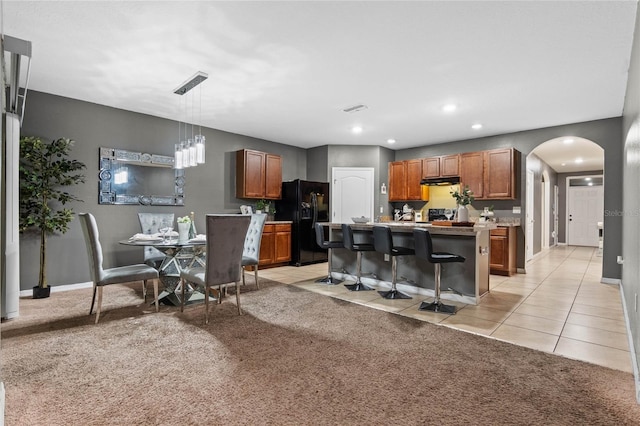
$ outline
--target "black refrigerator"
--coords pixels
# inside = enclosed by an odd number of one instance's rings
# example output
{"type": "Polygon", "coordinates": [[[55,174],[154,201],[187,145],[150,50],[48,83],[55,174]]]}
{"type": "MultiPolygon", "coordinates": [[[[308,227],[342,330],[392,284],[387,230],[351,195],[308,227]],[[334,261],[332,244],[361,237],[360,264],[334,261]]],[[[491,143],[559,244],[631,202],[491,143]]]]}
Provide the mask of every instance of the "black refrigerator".
{"type": "Polygon", "coordinates": [[[292,243],[291,264],[298,266],[327,261],[327,251],[317,246],[314,227],[316,222],[330,222],[329,207],[329,182],[315,182],[296,179],[296,180],[282,183],[282,198],[276,202],[276,209],[275,220],[281,220],[292,221],[292,243]]]}

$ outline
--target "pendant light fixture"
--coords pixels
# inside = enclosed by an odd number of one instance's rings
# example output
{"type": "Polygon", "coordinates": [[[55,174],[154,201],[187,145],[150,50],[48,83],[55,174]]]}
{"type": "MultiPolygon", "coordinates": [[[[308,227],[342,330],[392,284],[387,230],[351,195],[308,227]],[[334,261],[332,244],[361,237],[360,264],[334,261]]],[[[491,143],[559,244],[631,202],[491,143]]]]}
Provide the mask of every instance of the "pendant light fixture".
{"type": "MultiPolygon", "coordinates": [[[[188,137],[187,118],[185,112],[184,129],[184,138],[182,138],[181,127],[181,121],[179,118],[178,127],[178,143],[175,144],[174,163],[174,167],[177,169],[192,167],[205,163],[205,138],[201,133],[201,85],[199,88],[199,133],[194,136],[194,102],[193,91],[191,95],[191,138],[188,137]]],[[[209,77],[206,73],[199,71],[193,76],[177,88],[174,93],[182,96],[201,83],[209,77]]],[[[184,108],[179,108],[186,112],[187,109],[186,98],[184,108]]]]}

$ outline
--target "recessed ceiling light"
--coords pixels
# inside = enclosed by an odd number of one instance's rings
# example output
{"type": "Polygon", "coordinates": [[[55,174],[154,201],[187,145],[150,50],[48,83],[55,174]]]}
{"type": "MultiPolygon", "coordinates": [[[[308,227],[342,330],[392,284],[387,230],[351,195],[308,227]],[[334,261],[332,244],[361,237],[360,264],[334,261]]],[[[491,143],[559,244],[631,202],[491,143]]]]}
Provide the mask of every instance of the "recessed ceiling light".
{"type": "Polygon", "coordinates": [[[584,160],[580,157],[579,157],[575,159],[575,163],[578,164],[582,163],[583,161],[584,160]]]}
{"type": "Polygon", "coordinates": [[[480,123],[476,123],[471,126],[472,129],[477,130],[482,129],[483,125],[480,123]]]}
{"type": "Polygon", "coordinates": [[[593,182],[589,182],[588,185],[589,186],[593,186],[593,182]]]}
{"type": "Polygon", "coordinates": [[[361,126],[353,126],[351,130],[353,134],[358,134],[362,133],[363,129],[361,126]]]}
{"type": "Polygon", "coordinates": [[[566,144],[572,144],[574,141],[575,140],[571,138],[567,138],[563,140],[563,143],[566,144]]]}
{"type": "Polygon", "coordinates": [[[585,178],[586,181],[590,181],[593,180],[589,177],[585,178]]]}
{"type": "Polygon", "coordinates": [[[389,144],[393,144],[397,142],[396,141],[395,139],[391,139],[391,138],[387,140],[388,145],[389,144]]]}
{"type": "Polygon", "coordinates": [[[561,162],[561,166],[565,166],[567,164],[563,162],[562,164],[561,162]]]}
{"type": "Polygon", "coordinates": [[[457,109],[457,105],[455,104],[447,104],[443,106],[442,109],[445,112],[452,112],[456,110],[457,109]]]}

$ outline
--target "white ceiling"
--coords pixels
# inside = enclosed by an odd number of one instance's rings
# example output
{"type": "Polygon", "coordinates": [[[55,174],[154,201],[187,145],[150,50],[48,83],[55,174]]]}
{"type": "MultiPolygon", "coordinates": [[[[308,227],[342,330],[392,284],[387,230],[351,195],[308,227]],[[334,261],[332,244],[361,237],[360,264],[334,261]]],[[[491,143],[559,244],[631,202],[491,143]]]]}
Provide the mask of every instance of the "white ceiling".
{"type": "Polygon", "coordinates": [[[319,1],[280,2],[54,1],[3,1],[3,32],[33,42],[33,57],[29,89],[36,90],[146,114],[185,121],[181,104],[202,101],[201,125],[306,148],[327,144],[386,145],[388,137],[398,140],[391,148],[398,149],[611,117],[622,115],[637,1],[562,1],[558,2],[535,1],[411,2],[341,2],[319,1]],[[172,91],[199,70],[209,74],[209,80],[182,98],[172,91]],[[362,103],[369,107],[361,112],[344,113],[343,108],[362,103]],[[456,112],[446,114],[440,108],[451,101],[459,106],[456,112]],[[350,130],[356,124],[363,126],[363,133],[354,136],[350,130]],[[479,131],[469,127],[477,121],[485,126],[479,131]]]}
{"type": "Polygon", "coordinates": [[[598,145],[592,141],[586,139],[568,135],[567,137],[557,138],[545,142],[536,147],[532,153],[536,155],[540,158],[557,172],[562,173],[604,170],[604,150],[598,145]]]}

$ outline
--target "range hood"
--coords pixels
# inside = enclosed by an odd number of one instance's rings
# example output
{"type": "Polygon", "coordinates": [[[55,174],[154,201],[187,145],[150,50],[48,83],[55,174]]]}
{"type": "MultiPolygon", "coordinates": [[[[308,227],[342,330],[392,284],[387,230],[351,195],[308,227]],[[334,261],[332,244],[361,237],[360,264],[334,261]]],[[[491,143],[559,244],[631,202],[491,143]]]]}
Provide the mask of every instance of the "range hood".
{"type": "Polygon", "coordinates": [[[429,178],[425,178],[420,181],[420,184],[423,185],[433,186],[442,185],[442,186],[449,185],[460,184],[460,176],[453,176],[451,177],[429,178]]]}

